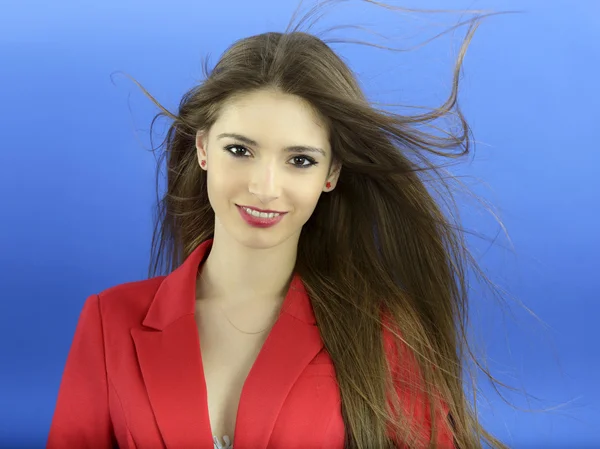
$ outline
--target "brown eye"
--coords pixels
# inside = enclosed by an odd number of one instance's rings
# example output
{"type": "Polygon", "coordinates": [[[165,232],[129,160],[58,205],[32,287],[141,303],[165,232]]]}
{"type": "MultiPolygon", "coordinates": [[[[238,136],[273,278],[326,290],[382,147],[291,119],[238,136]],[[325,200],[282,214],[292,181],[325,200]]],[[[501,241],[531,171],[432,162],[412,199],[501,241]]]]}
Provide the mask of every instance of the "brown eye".
{"type": "Polygon", "coordinates": [[[225,152],[226,151],[235,157],[246,157],[249,152],[249,150],[243,146],[234,144],[235,145],[229,145],[224,148],[225,152]]]}
{"type": "Polygon", "coordinates": [[[309,157],[305,156],[296,156],[291,159],[292,163],[292,165],[296,166],[300,168],[304,168],[312,166],[317,164],[317,162],[313,159],[309,157]]]}

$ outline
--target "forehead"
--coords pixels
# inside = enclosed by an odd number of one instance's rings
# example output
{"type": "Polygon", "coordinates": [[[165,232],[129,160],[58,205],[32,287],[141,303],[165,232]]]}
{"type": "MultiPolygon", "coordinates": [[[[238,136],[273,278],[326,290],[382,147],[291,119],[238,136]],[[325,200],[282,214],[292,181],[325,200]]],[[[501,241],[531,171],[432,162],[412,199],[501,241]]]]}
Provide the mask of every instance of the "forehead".
{"type": "Polygon", "coordinates": [[[214,125],[214,129],[220,132],[240,133],[259,141],[269,138],[273,140],[285,140],[285,144],[301,144],[328,147],[329,143],[329,133],[327,125],[310,103],[300,97],[274,90],[260,90],[234,96],[225,102],[214,125]]]}

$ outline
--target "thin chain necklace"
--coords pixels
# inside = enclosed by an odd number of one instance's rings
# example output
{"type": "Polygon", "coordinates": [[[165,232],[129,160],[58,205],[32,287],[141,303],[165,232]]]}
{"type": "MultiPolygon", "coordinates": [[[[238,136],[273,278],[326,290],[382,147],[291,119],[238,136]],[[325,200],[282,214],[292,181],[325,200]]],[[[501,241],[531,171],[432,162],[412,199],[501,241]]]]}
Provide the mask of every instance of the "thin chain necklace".
{"type": "MultiPolygon", "coordinates": [[[[274,323],[269,324],[268,326],[261,330],[253,332],[244,331],[242,330],[233,323],[229,318],[219,301],[217,301],[217,306],[223,315],[232,327],[233,327],[239,332],[243,334],[250,335],[257,335],[265,332],[272,328],[274,324],[274,323]]],[[[199,273],[200,278],[202,279],[202,275],[203,274],[199,273]]],[[[278,317],[280,312],[277,313],[278,317]]]]}
{"type": "Polygon", "coordinates": [[[251,332],[244,331],[238,328],[229,318],[224,310],[218,302],[217,305],[221,312],[229,323],[234,328],[241,333],[248,335],[255,335],[263,333],[267,331],[271,328],[272,328],[273,324],[269,324],[268,326],[263,329],[259,331],[251,332]]]}

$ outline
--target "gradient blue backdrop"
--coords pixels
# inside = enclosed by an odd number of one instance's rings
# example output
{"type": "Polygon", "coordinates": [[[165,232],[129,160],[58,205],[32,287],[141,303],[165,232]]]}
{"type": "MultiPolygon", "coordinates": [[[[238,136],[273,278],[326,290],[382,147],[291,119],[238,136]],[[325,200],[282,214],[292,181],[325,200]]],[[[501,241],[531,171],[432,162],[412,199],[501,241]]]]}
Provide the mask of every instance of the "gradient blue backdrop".
{"type": "MultiPolygon", "coordinates": [[[[156,110],[125,76],[109,77],[119,69],[139,79],[167,108],[175,109],[182,94],[200,78],[200,58],[210,52],[212,63],[234,39],[269,30],[283,30],[296,4],[295,0],[156,1],[106,0],[97,2],[24,0],[0,4],[0,187],[3,193],[0,226],[0,447],[43,447],[49,428],[62,371],[84,298],[113,285],[145,277],[148,262],[154,192],[154,158],[149,151],[148,126],[156,110]]],[[[473,2],[443,0],[403,2],[409,7],[523,9],[525,14],[490,17],[479,29],[466,58],[461,102],[478,144],[474,159],[455,170],[475,192],[495,205],[515,247],[511,253],[507,237],[500,235],[494,245],[470,237],[477,257],[494,280],[538,314],[545,326],[514,306],[514,320],[487,296],[474,295],[473,323],[491,359],[490,366],[498,377],[540,399],[536,401],[515,393],[508,398],[521,408],[560,407],[549,413],[523,413],[508,406],[483,382],[482,387],[488,398],[479,411],[487,426],[513,448],[550,448],[600,447],[598,315],[600,202],[598,126],[600,47],[600,1],[501,0],[473,2]]],[[[434,105],[448,93],[452,63],[459,40],[459,34],[414,52],[397,54],[347,45],[334,45],[359,73],[369,97],[382,101],[434,105]]],[[[442,30],[433,21],[447,26],[459,20],[458,15],[423,18],[383,13],[372,7],[352,6],[333,11],[316,30],[340,23],[374,25],[382,34],[399,36],[392,44],[415,43],[442,30]]],[[[500,228],[485,210],[465,198],[461,204],[468,229],[494,237],[500,228]]],[[[335,35],[370,39],[368,34],[339,32],[335,35]]]]}

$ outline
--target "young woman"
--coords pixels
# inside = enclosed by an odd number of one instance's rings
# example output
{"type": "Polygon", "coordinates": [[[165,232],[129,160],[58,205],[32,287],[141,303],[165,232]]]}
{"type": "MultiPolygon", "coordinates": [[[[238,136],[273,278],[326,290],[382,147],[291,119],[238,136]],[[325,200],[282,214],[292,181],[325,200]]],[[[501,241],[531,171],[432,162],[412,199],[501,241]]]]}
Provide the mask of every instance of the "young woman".
{"type": "Polygon", "coordinates": [[[228,49],[203,83],[185,95],[175,116],[167,136],[168,181],[153,245],[156,271],[161,257],[168,256],[168,274],[118,286],[89,297],[84,306],[64,372],[48,442],[48,448],[177,448],[211,449],[232,446],[236,449],[457,448],[480,448],[482,437],[495,447],[505,447],[482,429],[463,390],[463,356],[468,348],[464,330],[468,253],[456,226],[444,212],[426,185],[437,172],[424,156],[426,152],[440,154],[453,149],[469,150],[468,127],[456,105],[459,67],[474,28],[469,33],[456,68],[453,91],[447,103],[429,114],[402,117],[370,106],[350,69],[321,39],[303,32],[267,33],[243,39],[228,49]],[[418,126],[448,114],[460,117],[463,133],[441,137],[424,133],[418,126]]]}

